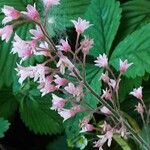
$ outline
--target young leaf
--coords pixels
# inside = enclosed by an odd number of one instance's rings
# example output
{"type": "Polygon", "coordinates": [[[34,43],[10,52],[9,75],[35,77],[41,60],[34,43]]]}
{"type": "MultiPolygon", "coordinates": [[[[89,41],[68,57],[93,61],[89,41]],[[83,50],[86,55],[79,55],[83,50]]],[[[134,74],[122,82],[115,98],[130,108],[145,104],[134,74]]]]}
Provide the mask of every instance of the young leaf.
{"type": "Polygon", "coordinates": [[[119,65],[119,59],[125,60],[126,59],[130,62],[134,63],[133,64],[127,71],[125,75],[128,77],[134,78],[138,76],[144,76],[145,72],[150,72],[150,53],[149,49],[150,45],[150,34],[149,30],[150,28],[150,24],[144,25],[141,29],[134,32],[130,35],[128,36],[121,42],[119,44],[114,51],[111,57],[110,62],[118,71],[119,65]]]}
{"type": "Polygon", "coordinates": [[[6,120],[5,120],[2,118],[0,118],[0,138],[4,137],[4,132],[6,132],[9,128],[10,123],[6,120]]]}
{"type": "Polygon", "coordinates": [[[95,44],[93,48],[92,50],[91,48],[90,54],[94,56],[98,56],[101,53],[105,53],[109,54],[110,49],[118,28],[120,21],[121,13],[121,9],[119,8],[120,4],[114,0],[92,0],[91,4],[88,8],[85,14],[85,17],[89,20],[91,24],[94,24],[86,32],[89,37],[94,39],[95,44]]]}
{"type": "Polygon", "coordinates": [[[34,97],[30,95],[26,96],[21,100],[20,105],[20,112],[21,118],[25,124],[25,125],[29,127],[29,129],[33,131],[37,134],[37,133],[42,134],[52,134],[61,133],[63,129],[62,126],[62,121],[59,115],[54,111],[50,110],[50,105],[51,107],[50,100],[50,96],[46,96],[42,98],[36,97],[34,97]]]}
{"type": "Polygon", "coordinates": [[[82,17],[90,3],[91,0],[79,0],[81,1],[73,0],[61,0],[60,2],[61,4],[55,7],[50,9],[48,19],[48,24],[47,28],[51,36],[53,36],[60,31],[62,31],[69,27],[73,26],[73,23],[71,21],[72,19],[76,19],[78,17],[82,17]]]}

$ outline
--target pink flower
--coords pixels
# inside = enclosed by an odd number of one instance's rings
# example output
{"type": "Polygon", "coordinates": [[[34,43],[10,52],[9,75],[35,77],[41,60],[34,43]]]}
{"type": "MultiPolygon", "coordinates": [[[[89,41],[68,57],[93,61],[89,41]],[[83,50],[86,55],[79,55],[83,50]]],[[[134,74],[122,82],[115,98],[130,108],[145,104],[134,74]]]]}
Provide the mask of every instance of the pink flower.
{"type": "Polygon", "coordinates": [[[107,90],[107,87],[106,90],[103,90],[103,93],[101,97],[103,100],[103,98],[107,100],[111,100],[112,98],[112,94],[110,90],[107,90]]]}
{"type": "Polygon", "coordinates": [[[122,73],[122,74],[126,72],[126,71],[133,63],[128,64],[128,60],[122,61],[120,58],[120,73],[122,73]]]}
{"type": "Polygon", "coordinates": [[[137,88],[133,89],[133,91],[129,93],[138,99],[142,100],[143,99],[142,88],[144,88],[140,86],[140,87],[136,89],[137,88]]]}
{"type": "Polygon", "coordinates": [[[114,89],[116,88],[116,81],[112,79],[111,78],[108,84],[114,89]]]}
{"type": "Polygon", "coordinates": [[[22,86],[22,84],[24,81],[25,80],[29,77],[29,78],[33,78],[34,76],[33,68],[35,68],[31,66],[29,67],[23,67],[17,64],[17,68],[15,69],[17,72],[18,77],[19,75],[19,81],[18,81],[22,86]]]}
{"type": "Polygon", "coordinates": [[[75,27],[77,33],[80,34],[84,32],[85,30],[91,26],[91,24],[89,24],[89,21],[83,20],[80,18],[79,17],[77,21],[73,20],[72,21],[75,27]]]}
{"type": "Polygon", "coordinates": [[[107,71],[104,75],[103,72],[100,79],[104,82],[107,83],[109,83],[110,77],[109,79],[108,73],[107,71]]]}
{"type": "Polygon", "coordinates": [[[55,78],[54,82],[58,85],[55,87],[60,88],[62,86],[66,85],[69,81],[67,79],[63,78],[59,77],[61,76],[56,75],[54,76],[55,78]]]}
{"type": "Polygon", "coordinates": [[[35,40],[40,40],[44,38],[44,35],[41,29],[37,24],[36,26],[36,31],[35,29],[31,29],[30,32],[34,37],[31,38],[35,40]]]}
{"type": "Polygon", "coordinates": [[[103,106],[100,110],[103,114],[108,115],[112,115],[112,113],[107,107],[103,106]]]}
{"type": "Polygon", "coordinates": [[[82,129],[80,132],[81,133],[89,131],[93,131],[95,128],[93,125],[89,124],[89,120],[90,121],[88,117],[86,117],[81,121],[80,126],[82,129]]]}
{"type": "Polygon", "coordinates": [[[97,56],[97,60],[93,61],[96,63],[95,65],[101,68],[102,66],[102,68],[106,68],[108,65],[108,59],[106,55],[106,54],[101,55],[101,53],[98,58],[97,56]]]}
{"type": "Polygon", "coordinates": [[[21,59],[21,62],[25,60],[31,56],[32,56],[36,47],[36,43],[37,45],[36,41],[32,40],[34,41],[25,41],[20,38],[16,33],[15,35],[13,45],[13,47],[11,51],[13,54],[19,53],[18,54],[18,55],[21,59]]]}
{"type": "Polygon", "coordinates": [[[57,110],[62,109],[67,101],[66,101],[60,97],[59,97],[54,94],[52,94],[52,105],[51,109],[53,110],[57,110]]]}
{"type": "Polygon", "coordinates": [[[21,13],[15,9],[13,8],[15,7],[12,7],[4,5],[4,8],[2,8],[2,12],[4,13],[6,17],[2,20],[2,24],[5,24],[17,19],[21,16],[21,13]]]}
{"type": "Polygon", "coordinates": [[[34,73],[34,81],[39,81],[39,83],[40,83],[44,82],[46,85],[46,82],[50,82],[51,77],[50,79],[50,77],[46,78],[45,77],[48,73],[49,75],[50,70],[51,69],[43,64],[37,64],[36,67],[35,65],[33,69],[34,73]]]}
{"type": "Polygon", "coordinates": [[[75,106],[70,109],[62,109],[58,110],[58,114],[62,117],[65,119],[62,121],[65,121],[70,118],[75,116],[76,114],[77,113],[82,111],[82,110],[79,105],[77,105],[75,106]]]}
{"type": "Polygon", "coordinates": [[[42,97],[43,96],[47,94],[55,91],[56,90],[58,89],[52,84],[52,77],[51,76],[47,76],[44,81],[40,81],[39,83],[41,84],[38,86],[38,89],[40,89],[40,92],[42,93],[42,97]]]}
{"type": "Polygon", "coordinates": [[[22,12],[23,14],[27,16],[30,20],[37,21],[39,21],[40,16],[39,15],[38,10],[37,12],[36,7],[34,3],[34,6],[33,6],[29,4],[27,6],[27,12],[22,12]]]}
{"type": "Polygon", "coordinates": [[[113,138],[113,130],[108,131],[104,135],[100,135],[98,136],[100,138],[98,141],[94,142],[95,145],[94,145],[94,147],[98,147],[99,148],[99,150],[103,150],[103,148],[102,148],[105,143],[107,142],[107,144],[109,148],[111,146],[112,138],[113,138]],[[108,142],[107,141],[108,141],[108,142]]]}
{"type": "Polygon", "coordinates": [[[48,9],[48,7],[52,7],[51,6],[60,4],[60,0],[43,0],[43,2],[46,8],[47,7],[48,9]]]}
{"type": "Polygon", "coordinates": [[[85,36],[84,35],[84,40],[80,43],[81,45],[82,51],[84,55],[87,55],[88,54],[90,49],[92,48],[94,43],[93,39],[88,38],[85,36]]]}
{"type": "Polygon", "coordinates": [[[33,53],[36,55],[42,55],[48,57],[50,57],[51,56],[48,45],[46,42],[41,42],[39,45],[39,47],[36,47],[36,51],[33,53]]]}
{"type": "Polygon", "coordinates": [[[136,109],[135,109],[139,114],[143,114],[144,113],[144,109],[141,103],[137,103],[139,104],[136,106],[135,105],[136,109]]]}
{"type": "Polygon", "coordinates": [[[68,86],[67,85],[64,89],[70,94],[75,95],[76,93],[76,88],[74,84],[73,83],[69,83],[68,86]]]}
{"type": "Polygon", "coordinates": [[[62,51],[67,52],[71,51],[71,47],[68,42],[67,37],[66,40],[61,39],[60,42],[61,45],[59,45],[57,46],[58,50],[62,51]]]}
{"type": "Polygon", "coordinates": [[[13,32],[13,25],[6,25],[5,27],[0,29],[0,35],[2,40],[6,40],[7,43],[10,39],[13,32]]]}
{"type": "Polygon", "coordinates": [[[75,67],[74,66],[69,59],[65,56],[61,54],[59,61],[57,64],[57,68],[58,66],[60,68],[60,72],[63,74],[65,73],[65,69],[67,66],[70,71],[73,71],[71,70],[75,67]]]}

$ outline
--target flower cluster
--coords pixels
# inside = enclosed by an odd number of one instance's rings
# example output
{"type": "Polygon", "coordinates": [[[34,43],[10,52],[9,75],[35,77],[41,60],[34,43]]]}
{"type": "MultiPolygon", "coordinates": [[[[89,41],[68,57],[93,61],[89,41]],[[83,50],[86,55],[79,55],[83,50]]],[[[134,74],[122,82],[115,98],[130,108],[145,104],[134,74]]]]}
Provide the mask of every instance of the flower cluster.
{"type": "MultiPolygon", "coordinates": [[[[85,115],[80,121],[79,128],[81,129],[79,133],[91,132],[95,131],[102,135],[97,135],[98,140],[94,142],[94,147],[97,147],[102,150],[105,143],[110,147],[113,136],[117,134],[124,138],[128,138],[129,133],[127,130],[125,122],[120,111],[119,94],[119,90],[121,78],[132,64],[127,59],[118,61],[119,67],[119,73],[114,73],[109,64],[109,60],[106,54],[100,54],[94,62],[96,66],[103,69],[103,72],[99,78],[103,85],[103,89],[101,90],[102,94],[98,95],[91,89],[86,80],[86,72],[85,68],[86,62],[86,58],[94,44],[94,40],[84,34],[87,29],[92,26],[89,21],[79,18],[76,20],[71,20],[74,26],[77,35],[76,40],[75,48],[71,47],[68,37],[59,40],[57,45],[53,42],[46,29],[45,25],[46,19],[44,23],[40,20],[40,14],[36,8],[35,3],[34,6],[30,5],[27,5],[26,11],[19,11],[12,7],[8,6],[4,6],[2,12],[6,15],[2,22],[5,26],[0,29],[0,37],[7,42],[9,41],[13,33],[14,28],[23,21],[35,23],[35,29],[31,29],[29,32],[31,35],[31,40],[22,40],[15,32],[12,44],[11,54],[17,54],[20,59],[20,62],[15,69],[19,78],[19,82],[23,87],[26,79],[30,79],[37,83],[37,87],[41,93],[41,96],[52,93],[52,105],[50,109],[58,112],[58,114],[63,118],[63,122],[79,113],[85,112],[89,115],[85,115]],[[96,108],[92,108],[86,101],[86,88],[98,98],[102,104],[96,108]],[[40,55],[44,56],[44,62],[35,64],[34,66],[24,66],[24,61],[35,55],[40,55]],[[97,122],[93,124],[92,119],[96,113],[101,115],[105,115],[108,121],[104,123],[102,128],[97,122]],[[118,119],[116,124],[114,111],[116,112],[118,119]],[[82,69],[77,68],[80,65],[82,69]],[[81,57],[78,56],[80,52],[81,57]]],[[[139,100],[136,110],[141,116],[145,124],[143,113],[148,112],[143,101],[142,86],[129,93],[139,100]]],[[[60,4],[60,0],[43,0],[43,3],[46,9],[46,13],[52,6],[60,4]]]]}

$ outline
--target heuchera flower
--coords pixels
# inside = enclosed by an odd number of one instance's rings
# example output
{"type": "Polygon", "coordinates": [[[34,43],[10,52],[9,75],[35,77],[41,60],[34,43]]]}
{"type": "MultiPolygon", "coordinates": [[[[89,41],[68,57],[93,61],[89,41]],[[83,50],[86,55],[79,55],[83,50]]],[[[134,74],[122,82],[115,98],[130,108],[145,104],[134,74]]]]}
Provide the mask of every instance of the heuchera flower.
{"type": "Polygon", "coordinates": [[[108,72],[104,73],[106,74],[102,73],[101,78],[100,78],[103,82],[108,83],[110,79],[108,75],[108,72]]]}
{"type": "Polygon", "coordinates": [[[82,110],[80,106],[79,105],[75,105],[77,106],[74,106],[70,109],[62,109],[58,110],[58,114],[62,117],[65,119],[62,121],[65,121],[70,118],[76,115],[76,113],[83,111],[82,110]]]}
{"type": "Polygon", "coordinates": [[[34,6],[33,6],[29,4],[27,6],[27,12],[23,11],[22,13],[27,16],[30,20],[37,21],[39,21],[40,16],[39,15],[38,10],[37,12],[36,7],[34,3],[34,6]]]}
{"type": "Polygon", "coordinates": [[[71,51],[71,47],[68,42],[67,37],[66,40],[61,39],[60,42],[61,45],[57,45],[56,48],[57,46],[58,50],[62,51],[67,52],[71,51]]]}
{"type": "Polygon", "coordinates": [[[7,43],[11,37],[11,36],[13,32],[13,25],[6,25],[5,27],[0,29],[0,36],[2,40],[6,40],[7,43]]]}
{"type": "Polygon", "coordinates": [[[106,54],[101,55],[101,53],[98,58],[97,56],[97,60],[93,61],[96,63],[95,65],[101,68],[102,66],[102,68],[106,68],[108,65],[108,59],[106,55],[106,54]]]}
{"type": "Polygon", "coordinates": [[[17,68],[15,69],[17,72],[17,76],[18,74],[19,78],[18,82],[22,85],[22,84],[24,81],[25,80],[29,77],[31,78],[35,77],[34,76],[33,68],[35,68],[31,66],[29,67],[23,67],[17,64],[17,68]]]}
{"type": "Polygon", "coordinates": [[[79,132],[81,133],[89,131],[93,131],[95,128],[93,125],[89,124],[89,120],[90,121],[88,117],[84,117],[86,118],[83,118],[82,122],[81,120],[80,127],[83,129],[79,132]]]}
{"type": "Polygon", "coordinates": [[[92,48],[94,43],[93,39],[88,38],[85,36],[84,35],[84,40],[80,43],[83,54],[86,55],[88,54],[90,49],[92,48]]]}
{"type": "Polygon", "coordinates": [[[61,77],[57,75],[53,76],[55,77],[54,82],[58,85],[55,87],[60,88],[60,87],[65,85],[70,81],[66,80],[68,79],[62,78],[61,77]]]}
{"type": "Polygon", "coordinates": [[[47,76],[44,81],[40,82],[38,83],[40,83],[38,87],[38,89],[40,89],[41,94],[42,92],[42,96],[46,95],[47,94],[55,91],[56,90],[58,89],[55,87],[56,86],[52,84],[52,77],[51,76],[47,76]]]}
{"type": "Polygon", "coordinates": [[[103,90],[103,93],[101,97],[103,100],[103,98],[107,100],[111,100],[112,98],[112,94],[110,90],[107,90],[107,87],[106,90],[103,90]]]}
{"type": "Polygon", "coordinates": [[[36,46],[36,44],[37,44],[35,40],[31,41],[25,41],[20,38],[16,33],[15,35],[13,45],[13,47],[11,51],[13,54],[18,53],[18,55],[21,59],[21,62],[25,60],[31,56],[32,56],[35,50],[36,46]]]}
{"type": "Polygon", "coordinates": [[[114,79],[110,79],[110,80],[108,84],[114,89],[116,88],[116,81],[114,79]]]}
{"type": "Polygon", "coordinates": [[[111,146],[112,138],[113,138],[113,129],[112,130],[106,132],[104,135],[98,135],[98,136],[100,139],[98,141],[94,142],[95,145],[94,145],[94,147],[98,147],[99,148],[99,150],[103,150],[103,148],[102,148],[105,143],[107,142],[107,144],[109,148],[111,146]],[[108,141],[108,142],[107,141],[108,141]]]}
{"type": "Polygon", "coordinates": [[[14,7],[4,5],[4,8],[2,8],[2,12],[4,13],[6,17],[2,20],[2,24],[5,24],[17,19],[21,16],[21,13],[15,9],[14,8],[14,7]]]}
{"type": "Polygon", "coordinates": [[[141,103],[137,103],[139,104],[136,106],[135,105],[136,109],[135,109],[139,114],[143,114],[144,113],[144,109],[141,103]]]}
{"type": "Polygon", "coordinates": [[[80,34],[82,33],[92,25],[88,22],[90,21],[83,20],[80,18],[79,17],[77,21],[73,20],[72,21],[75,27],[77,33],[80,34]]]}
{"type": "Polygon", "coordinates": [[[60,4],[60,0],[43,0],[43,2],[46,8],[47,7],[48,9],[48,7],[52,7],[51,6],[60,4]]]}
{"type": "Polygon", "coordinates": [[[76,93],[76,88],[74,84],[72,83],[68,83],[68,87],[67,85],[64,89],[70,94],[75,95],[76,93]]]}
{"type": "Polygon", "coordinates": [[[62,109],[67,101],[63,99],[62,98],[57,96],[58,95],[52,94],[52,105],[51,109],[53,110],[57,110],[62,109]]]}
{"type": "Polygon", "coordinates": [[[129,64],[127,59],[124,61],[123,62],[120,58],[120,73],[124,74],[126,71],[133,63],[131,63],[129,64]]]}
{"type": "Polygon", "coordinates": [[[103,114],[108,115],[112,115],[112,113],[107,107],[103,106],[103,108],[102,106],[100,110],[103,114]]]}
{"type": "Polygon", "coordinates": [[[133,91],[129,93],[138,99],[142,100],[143,99],[142,88],[144,88],[140,86],[140,87],[136,89],[137,88],[133,89],[133,91]]]}
{"type": "Polygon", "coordinates": [[[33,36],[32,39],[39,40],[43,39],[44,37],[44,35],[41,29],[38,25],[36,25],[36,29],[31,29],[30,32],[33,36]]]}
{"type": "Polygon", "coordinates": [[[74,67],[74,66],[69,59],[65,56],[61,54],[60,59],[59,57],[59,62],[57,63],[57,67],[61,68],[60,69],[60,71],[63,75],[65,73],[65,69],[67,66],[69,70],[72,71],[72,70],[74,67]]]}

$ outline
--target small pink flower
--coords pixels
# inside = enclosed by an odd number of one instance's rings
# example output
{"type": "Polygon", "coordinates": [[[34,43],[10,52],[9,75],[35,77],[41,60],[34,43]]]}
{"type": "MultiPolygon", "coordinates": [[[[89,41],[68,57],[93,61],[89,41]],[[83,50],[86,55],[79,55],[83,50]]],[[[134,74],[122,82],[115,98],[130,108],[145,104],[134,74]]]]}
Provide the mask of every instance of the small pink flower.
{"type": "Polygon", "coordinates": [[[17,64],[17,68],[15,69],[17,72],[18,77],[19,75],[19,81],[18,81],[22,86],[22,84],[24,81],[25,80],[29,77],[29,78],[33,78],[34,76],[33,68],[35,68],[31,66],[29,67],[24,67],[17,64]]]}
{"type": "Polygon", "coordinates": [[[105,132],[112,130],[112,128],[110,124],[108,124],[105,120],[103,126],[103,131],[102,129],[103,133],[107,133],[105,132]]]}
{"type": "Polygon", "coordinates": [[[57,62],[57,67],[61,68],[60,69],[60,71],[63,75],[65,72],[65,68],[67,67],[71,72],[72,70],[74,67],[74,66],[69,59],[65,56],[61,54],[60,57],[58,64],[57,62]]]}
{"type": "Polygon", "coordinates": [[[135,105],[136,109],[135,109],[139,114],[143,114],[144,113],[144,109],[141,103],[137,103],[139,104],[136,106],[135,105]]]}
{"type": "Polygon", "coordinates": [[[67,101],[66,101],[60,97],[59,97],[54,94],[52,94],[52,105],[51,109],[53,110],[57,110],[62,109],[67,101]]]}
{"type": "Polygon", "coordinates": [[[93,39],[88,38],[85,36],[84,35],[84,40],[80,43],[81,45],[82,51],[84,55],[87,55],[88,54],[90,49],[92,48],[94,43],[93,39]]]}
{"type": "Polygon", "coordinates": [[[42,55],[48,57],[52,56],[51,55],[50,50],[49,52],[49,48],[47,42],[41,42],[39,45],[39,47],[36,47],[36,51],[33,53],[36,55],[42,55]]]}
{"type": "Polygon", "coordinates": [[[13,25],[6,25],[5,27],[0,29],[0,36],[2,40],[6,40],[7,43],[10,39],[12,35],[13,31],[13,25]]]}
{"type": "Polygon", "coordinates": [[[37,81],[39,81],[39,83],[43,83],[42,82],[46,83],[52,81],[50,79],[52,78],[48,77],[47,78],[45,77],[48,73],[49,75],[50,70],[51,69],[43,64],[37,64],[36,67],[35,65],[33,69],[34,73],[34,82],[37,81]]]}
{"type": "Polygon", "coordinates": [[[70,109],[62,109],[58,110],[58,114],[62,117],[65,119],[62,121],[65,121],[70,118],[75,116],[76,114],[77,113],[82,111],[82,110],[79,105],[77,105],[75,106],[70,109]]]}
{"type": "Polygon", "coordinates": [[[96,63],[95,65],[101,68],[102,66],[102,68],[106,68],[108,65],[108,59],[106,55],[106,54],[101,55],[101,53],[98,58],[97,56],[97,60],[93,61],[96,63]]]}
{"type": "Polygon", "coordinates": [[[46,8],[47,7],[48,9],[48,7],[52,7],[51,6],[60,4],[60,0],[43,0],[43,2],[46,8]]]}
{"type": "Polygon", "coordinates": [[[108,84],[114,89],[116,88],[116,81],[112,79],[111,78],[108,84]]]}
{"type": "Polygon", "coordinates": [[[38,83],[40,83],[38,87],[39,90],[40,88],[40,92],[42,93],[42,97],[43,96],[47,94],[55,91],[56,90],[58,89],[52,84],[52,77],[51,76],[47,76],[44,80],[45,81],[41,81],[38,83]]]}
{"type": "Polygon", "coordinates": [[[113,129],[109,131],[108,131],[103,135],[98,135],[99,138],[101,138],[97,141],[93,143],[95,144],[94,147],[98,147],[100,149],[98,150],[103,150],[103,148],[102,148],[105,143],[107,142],[108,147],[112,146],[111,145],[112,140],[113,136],[113,129]]]}
{"type": "Polygon", "coordinates": [[[25,60],[31,56],[32,56],[35,50],[37,42],[36,44],[36,41],[32,40],[34,41],[25,41],[20,38],[16,33],[15,35],[13,45],[13,47],[11,51],[13,54],[19,53],[18,54],[18,55],[21,59],[21,62],[25,60]]]}
{"type": "Polygon", "coordinates": [[[77,21],[73,20],[72,21],[75,27],[77,33],[80,34],[82,33],[92,25],[88,22],[90,21],[83,20],[80,18],[79,17],[77,21]]]}
{"type": "Polygon", "coordinates": [[[122,61],[120,58],[120,73],[124,74],[126,71],[133,63],[128,64],[128,60],[122,61]]]}
{"type": "Polygon", "coordinates": [[[66,40],[61,39],[60,42],[61,45],[59,45],[57,46],[58,50],[62,51],[67,52],[71,51],[71,47],[68,42],[67,37],[66,40]]]}
{"type": "Polygon", "coordinates": [[[89,124],[89,120],[90,121],[88,117],[86,117],[81,121],[80,126],[82,129],[80,132],[81,133],[89,131],[93,131],[95,128],[93,125],[89,124]]]}
{"type": "Polygon", "coordinates": [[[103,106],[100,110],[103,114],[108,115],[112,115],[112,113],[107,107],[103,106]]]}
{"type": "Polygon", "coordinates": [[[133,91],[129,93],[138,99],[142,100],[143,99],[142,88],[144,88],[140,86],[140,87],[136,89],[137,88],[133,89],[133,91]]]}
{"type": "Polygon", "coordinates": [[[36,31],[35,29],[31,29],[30,32],[33,36],[32,39],[36,40],[40,40],[44,38],[44,35],[41,29],[37,24],[36,27],[36,31]]]}
{"type": "Polygon", "coordinates": [[[111,100],[112,98],[112,94],[110,90],[107,90],[107,87],[106,90],[103,90],[103,93],[101,97],[103,100],[103,98],[107,100],[111,100]]]}
{"type": "Polygon", "coordinates": [[[103,72],[100,79],[104,82],[107,83],[109,83],[110,77],[109,79],[108,73],[107,71],[104,75],[103,72]]]}
{"type": "Polygon", "coordinates": [[[69,83],[68,86],[67,85],[64,89],[70,94],[75,95],[76,93],[76,88],[74,84],[73,83],[69,83]]]}
{"type": "Polygon", "coordinates": [[[34,3],[34,6],[33,6],[29,4],[27,6],[27,12],[22,12],[23,14],[27,16],[30,20],[37,21],[39,21],[40,16],[39,15],[38,10],[37,12],[36,7],[34,3]]]}
{"type": "Polygon", "coordinates": [[[62,86],[66,85],[69,81],[67,79],[63,78],[59,77],[61,76],[56,75],[54,76],[55,78],[54,82],[58,85],[55,87],[60,88],[62,86]]]}
{"type": "Polygon", "coordinates": [[[6,17],[2,20],[2,24],[6,24],[14,20],[18,19],[21,15],[21,13],[15,9],[14,8],[14,7],[4,5],[4,8],[2,8],[2,12],[4,13],[6,17]]]}

